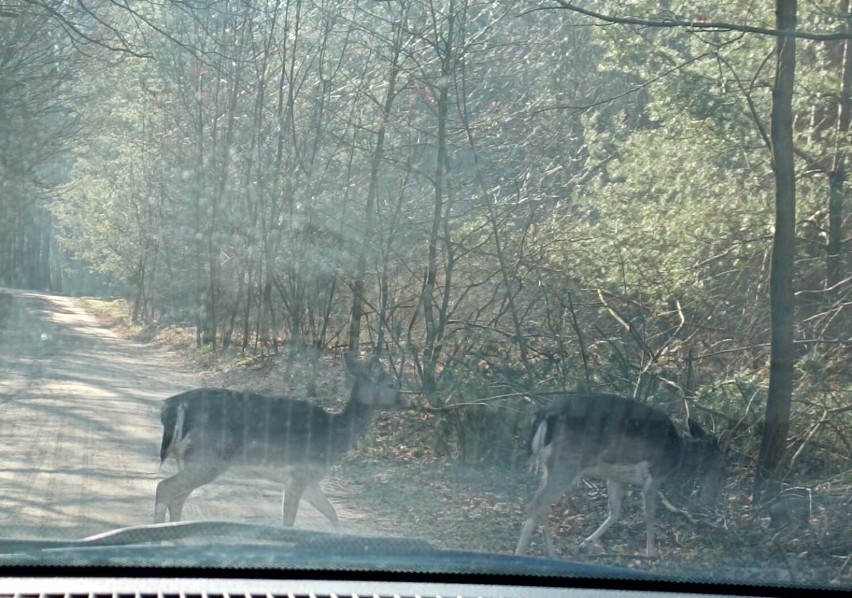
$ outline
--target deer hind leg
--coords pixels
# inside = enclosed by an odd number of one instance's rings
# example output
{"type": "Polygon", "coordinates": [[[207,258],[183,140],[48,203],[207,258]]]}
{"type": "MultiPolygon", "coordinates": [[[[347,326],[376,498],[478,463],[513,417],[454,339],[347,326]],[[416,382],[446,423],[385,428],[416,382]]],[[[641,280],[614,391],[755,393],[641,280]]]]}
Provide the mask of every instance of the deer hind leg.
{"type": "Polygon", "coordinates": [[[305,489],[304,498],[318,511],[328,519],[336,529],[339,525],[339,520],[335,509],[328,499],[322,491],[318,483],[311,483],[305,489]]]}
{"type": "Polygon", "coordinates": [[[625,492],[624,484],[616,481],[608,480],[607,483],[608,515],[602,524],[588,537],[579,545],[579,550],[584,550],[596,543],[603,534],[617,521],[621,518],[621,510],[625,492]]]}
{"type": "Polygon", "coordinates": [[[540,487],[531,501],[516,549],[514,554],[523,554],[527,551],[533,534],[539,524],[543,524],[543,531],[546,554],[551,557],[555,556],[553,549],[549,526],[547,522],[547,515],[551,506],[555,502],[571,487],[579,480],[579,472],[577,468],[571,468],[567,470],[548,471],[552,468],[545,468],[540,487]]]}
{"type": "Polygon", "coordinates": [[[182,517],[182,511],[186,500],[191,492],[184,492],[173,499],[170,505],[168,505],[169,521],[174,522],[181,521],[182,517]]]}
{"type": "Polygon", "coordinates": [[[180,521],[183,505],[190,494],[196,489],[212,481],[221,474],[224,469],[221,465],[213,465],[209,464],[202,466],[190,464],[176,474],[162,481],[157,485],[155,502],[154,523],[164,523],[167,510],[171,522],[180,521]]]}

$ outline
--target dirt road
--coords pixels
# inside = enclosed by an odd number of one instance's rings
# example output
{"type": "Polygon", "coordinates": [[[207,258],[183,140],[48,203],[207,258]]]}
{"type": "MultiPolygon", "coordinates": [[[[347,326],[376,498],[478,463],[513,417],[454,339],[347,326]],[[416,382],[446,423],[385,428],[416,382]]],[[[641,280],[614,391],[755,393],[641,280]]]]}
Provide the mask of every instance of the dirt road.
{"type": "MultiPolygon", "coordinates": [[[[0,289],[0,537],[77,538],[123,526],[151,523],[156,482],[177,470],[173,460],[160,467],[158,452],[161,435],[158,406],[163,398],[201,384],[199,376],[181,365],[180,357],[155,347],[141,345],[120,338],[87,313],[78,299],[0,289]]],[[[184,520],[213,519],[279,524],[281,489],[275,483],[226,477],[196,491],[185,505],[184,520]]],[[[303,501],[296,524],[300,528],[331,529],[326,520],[303,501]]],[[[344,509],[331,493],[346,530],[360,528],[358,513],[344,509]]]]}

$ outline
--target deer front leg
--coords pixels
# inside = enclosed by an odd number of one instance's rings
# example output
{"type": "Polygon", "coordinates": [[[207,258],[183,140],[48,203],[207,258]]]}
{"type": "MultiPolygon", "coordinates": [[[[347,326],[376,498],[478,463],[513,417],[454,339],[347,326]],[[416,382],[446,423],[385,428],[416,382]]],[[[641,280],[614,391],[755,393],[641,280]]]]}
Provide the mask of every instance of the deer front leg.
{"type": "Polygon", "coordinates": [[[286,527],[294,527],[299,504],[308,484],[303,480],[299,479],[291,479],[286,483],[282,502],[282,524],[286,527]]]}
{"type": "Polygon", "coordinates": [[[646,525],[646,549],[648,558],[654,558],[656,555],[655,542],[655,532],[654,528],[657,503],[657,488],[656,484],[648,484],[643,490],[643,503],[646,525]]]}

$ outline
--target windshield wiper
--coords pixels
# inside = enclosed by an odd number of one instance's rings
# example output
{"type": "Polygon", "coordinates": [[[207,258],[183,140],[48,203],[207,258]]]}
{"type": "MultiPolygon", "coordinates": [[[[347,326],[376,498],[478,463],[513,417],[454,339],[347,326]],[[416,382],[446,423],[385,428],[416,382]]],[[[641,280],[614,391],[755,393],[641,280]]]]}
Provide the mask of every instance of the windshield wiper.
{"type": "Polygon", "coordinates": [[[432,552],[436,549],[423,540],[398,537],[378,537],[255,524],[224,521],[187,521],[181,522],[145,525],[122,528],[76,540],[0,539],[0,554],[28,553],[49,550],[80,548],[121,547],[158,544],[163,542],[196,544],[205,541],[216,545],[231,544],[235,542],[286,545],[297,547],[324,548],[339,550],[348,547],[356,547],[363,551],[372,547],[384,550],[402,550],[406,552],[432,552]]]}

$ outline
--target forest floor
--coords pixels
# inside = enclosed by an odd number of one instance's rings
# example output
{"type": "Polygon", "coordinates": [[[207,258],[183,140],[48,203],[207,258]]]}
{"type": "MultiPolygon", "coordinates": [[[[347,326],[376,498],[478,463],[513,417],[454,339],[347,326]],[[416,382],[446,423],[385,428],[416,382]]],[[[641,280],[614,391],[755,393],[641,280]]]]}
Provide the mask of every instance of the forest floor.
{"type": "MultiPolygon", "coordinates": [[[[191,328],[144,329],[129,326],[123,303],[18,293],[0,340],[0,416],[4,422],[0,445],[0,462],[10,465],[0,474],[0,536],[29,535],[36,529],[51,536],[80,537],[114,527],[150,522],[155,484],[175,468],[169,460],[160,468],[158,452],[161,429],[156,410],[160,399],[195,386],[217,386],[304,398],[333,411],[342,407],[347,395],[341,356],[327,355],[301,358],[290,355],[220,357],[196,348],[191,328]]],[[[356,451],[335,467],[322,487],[340,514],[342,531],[375,535],[402,535],[424,539],[436,547],[512,553],[536,479],[525,464],[512,468],[461,463],[457,458],[436,457],[432,450],[434,415],[421,408],[417,395],[410,394],[411,410],[381,414],[356,451]]],[[[815,508],[805,522],[780,530],[767,530],[767,518],[751,513],[745,474],[734,474],[729,481],[724,504],[711,516],[692,518],[660,508],[657,524],[658,559],[644,558],[644,527],[639,497],[632,491],[625,502],[624,521],[612,527],[602,539],[602,549],[579,555],[575,548],[606,516],[605,484],[585,484],[551,509],[550,522],[559,558],[649,570],[686,579],[697,577],[724,577],[748,584],[762,581],[849,585],[852,581],[849,516],[832,518],[832,510],[815,508]]],[[[269,523],[280,521],[280,488],[273,483],[226,476],[192,494],[184,513],[184,519],[225,519],[269,523]]],[[[296,526],[327,530],[331,527],[311,506],[301,503],[296,526]]],[[[530,553],[542,554],[539,536],[530,553]]]]}

